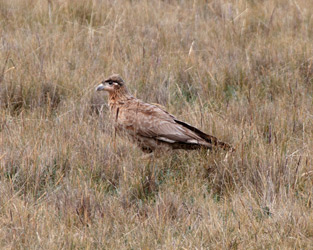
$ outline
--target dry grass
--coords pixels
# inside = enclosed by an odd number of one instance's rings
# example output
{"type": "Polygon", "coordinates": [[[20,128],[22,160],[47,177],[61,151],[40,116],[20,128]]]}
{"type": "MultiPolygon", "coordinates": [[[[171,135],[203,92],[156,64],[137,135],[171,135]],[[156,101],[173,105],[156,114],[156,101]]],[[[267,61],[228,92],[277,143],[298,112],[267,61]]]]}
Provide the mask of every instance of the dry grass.
{"type": "Polygon", "coordinates": [[[313,212],[312,208],[313,172],[313,2],[305,0],[278,0],[268,1],[248,0],[140,1],[0,0],[0,224],[0,247],[8,249],[65,249],[69,248],[166,249],[210,248],[215,249],[308,249],[313,247],[313,212]],[[159,103],[182,119],[234,145],[238,149],[226,159],[223,152],[177,152],[150,161],[142,160],[140,149],[117,137],[114,148],[112,128],[108,120],[105,95],[94,93],[94,88],[101,78],[112,73],[120,73],[127,82],[134,95],[146,101],[159,103]]]}

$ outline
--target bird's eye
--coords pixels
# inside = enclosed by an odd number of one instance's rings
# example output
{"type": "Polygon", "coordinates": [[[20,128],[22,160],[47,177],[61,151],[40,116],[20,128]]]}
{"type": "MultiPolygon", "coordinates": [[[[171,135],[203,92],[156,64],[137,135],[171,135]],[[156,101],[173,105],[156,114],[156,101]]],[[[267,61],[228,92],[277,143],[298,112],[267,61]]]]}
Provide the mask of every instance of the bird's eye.
{"type": "Polygon", "coordinates": [[[111,85],[114,83],[111,81],[109,81],[108,84],[111,85]]]}

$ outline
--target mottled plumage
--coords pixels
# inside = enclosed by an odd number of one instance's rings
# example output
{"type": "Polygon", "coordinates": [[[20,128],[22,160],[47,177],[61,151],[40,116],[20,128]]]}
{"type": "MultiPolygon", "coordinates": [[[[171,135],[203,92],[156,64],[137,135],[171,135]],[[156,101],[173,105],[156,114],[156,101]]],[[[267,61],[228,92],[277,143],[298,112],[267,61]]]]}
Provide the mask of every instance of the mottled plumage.
{"type": "Polygon", "coordinates": [[[218,147],[231,151],[235,150],[231,146],[223,142],[212,136],[208,135],[196,128],[186,123],[176,119],[175,117],[158,106],[146,103],[130,95],[122,78],[118,75],[112,75],[101,83],[95,90],[99,91],[103,90],[109,92],[109,103],[110,109],[114,122],[116,130],[119,134],[126,135],[133,141],[137,143],[144,152],[151,152],[157,149],[195,149],[204,148],[211,149],[214,147],[218,147]]]}

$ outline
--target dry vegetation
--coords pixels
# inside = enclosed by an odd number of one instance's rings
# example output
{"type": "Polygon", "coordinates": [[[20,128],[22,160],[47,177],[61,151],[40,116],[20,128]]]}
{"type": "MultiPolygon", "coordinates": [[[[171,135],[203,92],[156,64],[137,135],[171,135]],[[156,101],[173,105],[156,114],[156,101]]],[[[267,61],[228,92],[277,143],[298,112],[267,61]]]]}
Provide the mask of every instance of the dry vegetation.
{"type": "Polygon", "coordinates": [[[252,0],[170,1],[56,0],[0,0],[0,247],[9,249],[30,248],[52,249],[69,248],[184,249],[197,248],[228,249],[313,248],[313,64],[313,0],[252,0]],[[238,150],[226,158],[224,152],[175,152],[150,161],[142,159],[143,152],[127,141],[114,137],[107,113],[106,95],[94,93],[94,88],[101,78],[112,73],[122,74],[134,95],[146,101],[159,103],[180,118],[234,145],[238,150]]]}

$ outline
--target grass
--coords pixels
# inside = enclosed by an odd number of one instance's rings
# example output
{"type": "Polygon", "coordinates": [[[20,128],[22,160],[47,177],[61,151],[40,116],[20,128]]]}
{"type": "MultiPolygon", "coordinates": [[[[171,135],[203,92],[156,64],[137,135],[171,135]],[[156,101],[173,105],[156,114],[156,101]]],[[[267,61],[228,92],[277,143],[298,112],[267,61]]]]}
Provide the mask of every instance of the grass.
{"type": "Polygon", "coordinates": [[[263,1],[251,0],[225,1],[156,1],[70,1],[0,0],[0,247],[4,249],[66,249],[70,248],[105,249],[221,249],[309,249],[313,247],[313,212],[312,208],[313,178],[313,43],[313,3],[303,0],[291,1],[285,0],[263,1]],[[105,95],[93,92],[100,80],[113,73],[120,73],[134,95],[146,101],[163,105],[179,118],[235,146],[237,151],[225,157],[225,152],[188,152],[180,151],[164,155],[151,161],[141,159],[144,153],[123,138],[115,137],[109,118],[105,95]]]}

